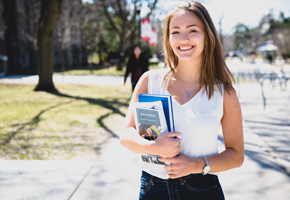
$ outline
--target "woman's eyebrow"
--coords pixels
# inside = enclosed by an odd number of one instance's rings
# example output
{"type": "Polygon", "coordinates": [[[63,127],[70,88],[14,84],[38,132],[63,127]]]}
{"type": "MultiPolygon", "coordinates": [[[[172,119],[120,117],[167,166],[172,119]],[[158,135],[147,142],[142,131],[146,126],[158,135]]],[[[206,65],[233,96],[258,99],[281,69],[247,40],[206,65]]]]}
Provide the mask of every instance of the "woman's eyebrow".
{"type": "Polygon", "coordinates": [[[185,27],[188,28],[196,26],[199,27],[197,24],[192,24],[185,27]]]}
{"type": "Polygon", "coordinates": [[[180,27],[176,26],[172,27],[169,28],[171,29],[180,29],[180,27]]]}
{"type": "MultiPolygon", "coordinates": [[[[196,26],[199,27],[197,24],[191,24],[185,27],[188,28],[196,26]]],[[[174,26],[169,29],[180,29],[180,27],[178,26],[174,26]]]]}

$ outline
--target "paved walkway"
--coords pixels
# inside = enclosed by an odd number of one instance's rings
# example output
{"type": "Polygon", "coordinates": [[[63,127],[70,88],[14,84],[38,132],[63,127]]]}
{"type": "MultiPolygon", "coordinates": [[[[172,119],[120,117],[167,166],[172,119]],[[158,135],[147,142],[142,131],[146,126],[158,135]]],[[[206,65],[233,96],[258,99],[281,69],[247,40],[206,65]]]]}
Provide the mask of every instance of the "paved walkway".
{"type": "MultiPolygon", "coordinates": [[[[68,75],[54,74],[53,77],[54,84],[68,84],[89,85],[119,85],[123,84],[124,79],[123,76],[110,76],[90,75],[86,75],[88,76],[82,75],[68,75]]],[[[12,76],[0,77],[0,85],[1,83],[10,84],[35,84],[35,86],[38,82],[38,76],[36,75],[14,75],[12,76]]],[[[130,80],[130,78],[127,79],[127,85],[130,80]]]]}
{"type": "MultiPolygon", "coordinates": [[[[40,199],[45,200],[89,200],[93,199],[104,200],[111,200],[120,199],[133,200],[138,198],[138,192],[140,172],[138,168],[138,156],[120,146],[117,139],[112,139],[109,146],[105,149],[100,159],[95,163],[85,160],[57,161],[14,161],[0,160],[0,200],[36,200],[40,199]]],[[[230,200],[262,200],[269,199],[290,200],[290,180],[289,176],[290,150],[290,109],[289,105],[290,95],[290,90],[289,83],[286,91],[281,91],[279,87],[272,88],[269,84],[265,83],[265,95],[267,99],[267,105],[264,110],[261,94],[261,89],[258,83],[251,83],[247,84],[241,84],[236,88],[239,93],[243,113],[245,144],[245,161],[242,167],[225,172],[220,173],[219,177],[223,186],[226,198],[230,200]]],[[[223,147],[221,137],[219,137],[219,146],[221,151],[223,147]]],[[[122,84],[121,76],[119,80],[115,79],[116,84],[122,84]]]]}

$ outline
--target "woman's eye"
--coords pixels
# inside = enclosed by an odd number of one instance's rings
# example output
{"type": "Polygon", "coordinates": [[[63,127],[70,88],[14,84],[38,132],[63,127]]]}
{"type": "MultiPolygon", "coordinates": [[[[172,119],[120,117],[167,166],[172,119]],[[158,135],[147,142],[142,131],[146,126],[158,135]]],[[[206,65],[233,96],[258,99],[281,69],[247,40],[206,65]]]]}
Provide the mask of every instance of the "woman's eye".
{"type": "Polygon", "coordinates": [[[191,33],[193,33],[197,32],[197,30],[190,30],[191,33]]]}
{"type": "Polygon", "coordinates": [[[180,33],[178,32],[173,32],[170,34],[174,35],[180,33]]]}

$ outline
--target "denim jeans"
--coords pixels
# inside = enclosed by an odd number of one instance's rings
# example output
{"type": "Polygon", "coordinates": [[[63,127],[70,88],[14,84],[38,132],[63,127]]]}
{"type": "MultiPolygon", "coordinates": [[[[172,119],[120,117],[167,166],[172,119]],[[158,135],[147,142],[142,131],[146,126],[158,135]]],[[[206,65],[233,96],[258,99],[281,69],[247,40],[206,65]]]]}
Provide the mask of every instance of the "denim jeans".
{"type": "Polygon", "coordinates": [[[176,179],[161,179],[151,175],[143,171],[141,179],[141,184],[139,196],[139,200],[224,200],[224,195],[217,176],[215,175],[211,175],[193,174],[176,179]]]}

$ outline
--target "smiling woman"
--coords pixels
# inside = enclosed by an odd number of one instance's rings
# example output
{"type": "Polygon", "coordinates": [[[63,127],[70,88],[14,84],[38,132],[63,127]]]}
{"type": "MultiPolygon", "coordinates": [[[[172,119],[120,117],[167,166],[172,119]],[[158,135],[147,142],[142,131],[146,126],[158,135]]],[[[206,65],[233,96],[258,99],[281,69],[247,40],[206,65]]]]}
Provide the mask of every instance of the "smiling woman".
{"type": "Polygon", "coordinates": [[[204,48],[205,34],[203,30],[203,26],[202,23],[196,15],[190,12],[181,11],[171,19],[170,28],[170,37],[169,35],[170,44],[174,52],[179,58],[179,63],[188,61],[193,58],[198,58],[199,62],[202,63],[202,53],[204,48]]]}
{"type": "Polygon", "coordinates": [[[165,58],[168,68],[159,70],[150,71],[142,76],[134,91],[125,121],[125,127],[120,133],[120,140],[122,145],[137,153],[159,155],[162,162],[169,163],[165,166],[142,163],[142,173],[139,199],[188,199],[221,200],[225,198],[216,173],[238,167],[243,163],[244,155],[242,120],[240,105],[235,92],[232,86],[234,79],[227,67],[224,60],[223,51],[218,35],[209,14],[203,5],[195,1],[182,3],[166,15],[163,25],[163,42],[165,58]],[[165,95],[171,95],[174,119],[175,131],[162,134],[155,141],[148,141],[140,137],[136,129],[133,113],[133,103],[138,101],[138,95],[142,93],[165,95]],[[217,135],[220,124],[222,127],[225,151],[218,153],[218,146],[217,135]]]}

